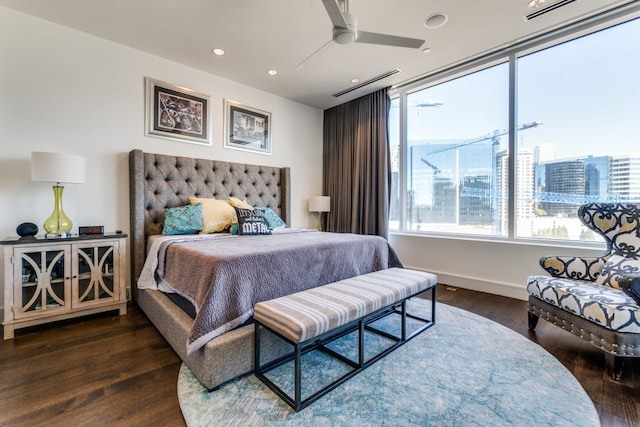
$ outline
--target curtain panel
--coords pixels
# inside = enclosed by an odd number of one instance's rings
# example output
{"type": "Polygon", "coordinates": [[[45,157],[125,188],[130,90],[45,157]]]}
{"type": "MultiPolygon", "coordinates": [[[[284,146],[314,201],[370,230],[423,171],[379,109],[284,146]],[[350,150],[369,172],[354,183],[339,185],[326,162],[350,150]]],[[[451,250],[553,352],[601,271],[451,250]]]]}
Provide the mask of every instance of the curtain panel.
{"type": "Polygon", "coordinates": [[[325,230],[335,232],[346,232],[369,235],[379,235],[387,239],[388,232],[389,190],[391,181],[388,136],[388,115],[390,107],[390,102],[386,88],[324,111],[323,148],[323,193],[331,198],[331,211],[326,217],[325,230]]]}

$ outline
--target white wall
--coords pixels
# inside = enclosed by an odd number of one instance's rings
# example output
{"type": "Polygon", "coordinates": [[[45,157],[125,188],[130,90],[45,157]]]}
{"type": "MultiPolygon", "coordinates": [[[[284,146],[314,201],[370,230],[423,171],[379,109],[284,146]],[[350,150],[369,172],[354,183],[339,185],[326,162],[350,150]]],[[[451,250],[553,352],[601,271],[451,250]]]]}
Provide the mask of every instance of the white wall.
{"type": "Polygon", "coordinates": [[[522,243],[511,241],[492,241],[445,237],[428,237],[396,233],[390,235],[389,240],[406,267],[429,271],[438,275],[439,283],[521,299],[527,299],[526,282],[528,275],[547,275],[539,265],[540,256],[547,255],[597,256],[605,250],[604,244],[598,245],[588,248],[563,245],[522,243]]]}
{"type": "Polygon", "coordinates": [[[30,152],[49,151],[81,155],[87,158],[87,179],[84,185],[67,184],[64,191],[64,210],[74,223],[74,233],[79,225],[104,225],[105,230],[129,230],[128,175],[128,152],[134,148],[152,152],[247,163],[290,167],[292,180],[292,225],[296,227],[315,227],[315,218],[308,214],[307,199],[321,193],[322,143],[322,111],[92,36],[8,9],[0,7],[0,205],[2,209],[0,220],[0,238],[15,235],[16,226],[24,221],[34,222],[42,229],[42,223],[52,212],[53,194],[50,183],[30,181],[30,152]],[[172,83],[212,96],[213,145],[203,146],[144,136],[145,76],[172,83]],[[272,113],[272,156],[223,148],[223,101],[224,97],[272,113]]]}

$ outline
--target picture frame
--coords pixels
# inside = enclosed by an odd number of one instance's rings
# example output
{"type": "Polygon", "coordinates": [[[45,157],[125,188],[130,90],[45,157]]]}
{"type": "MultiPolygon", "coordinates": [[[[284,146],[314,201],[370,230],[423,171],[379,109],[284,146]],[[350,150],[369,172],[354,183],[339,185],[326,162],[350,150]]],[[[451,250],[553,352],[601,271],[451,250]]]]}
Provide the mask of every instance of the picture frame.
{"type": "Polygon", "coordinates": [[[145,82],[146,91],[145,116],[145,135],[150,136],[203,145],[211,145],[211,122],[210,117],[211,97],[179,86],[146,77],[145,82]]]}
{"type": "Polygon", "coordinates": [[[264,154],[271,154],[272,150],[271,139],[271,113],[247,106],[232,100],[224,99],[224,147],[234,149],[256,152],[264,154]]]}

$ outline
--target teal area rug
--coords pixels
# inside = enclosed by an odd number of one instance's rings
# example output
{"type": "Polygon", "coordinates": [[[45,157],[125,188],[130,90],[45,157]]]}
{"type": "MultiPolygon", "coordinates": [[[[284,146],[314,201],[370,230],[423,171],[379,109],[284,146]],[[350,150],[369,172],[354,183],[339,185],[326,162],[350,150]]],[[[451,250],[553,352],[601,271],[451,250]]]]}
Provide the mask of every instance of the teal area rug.
{"type": "MultiPolygon", "coordinates": [[[[305,409],[296,413],[253,375],[244,376],[226,384],[216,391],[208,393],[194,377],[186,366],[182,365],[178,380],[178,393],[181,410],[188,426],[463,426],[599,426],[600,422],[594,406],[577,380],[551,355],[539,346],[505,327],[469,312],[438,303],[434,326],[343,384],[305,409]]],[[[311,352],[303,362],[308,378],[321,378],[344,367],[339,361],[328,360],[319,352],[311,352]]],[[[430,301],[417,299],[415,303],[427,310],[430,301]]],[[[289,382],[286,372],[283,376],[283,385],[289,382]]]]}

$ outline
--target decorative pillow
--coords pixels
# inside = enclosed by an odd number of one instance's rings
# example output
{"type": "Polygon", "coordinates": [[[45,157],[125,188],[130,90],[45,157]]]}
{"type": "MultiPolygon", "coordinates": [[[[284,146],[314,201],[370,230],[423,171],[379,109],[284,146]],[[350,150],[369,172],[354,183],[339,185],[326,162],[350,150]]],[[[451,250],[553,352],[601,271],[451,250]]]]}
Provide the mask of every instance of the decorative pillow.
{"type": "Polygon", "coordinates": [[[253,210],[251,209],[255,209],[245,200],[241,200],[237,198],[233,197],[229,197],[229,204],[235,208],[248,209],[253,210]]]}
{"type": "Polygon", "coordinates": [[[271,234],[271,230],[264,219],[264,211],[259,210],[235,208],[238,222],[238,235],[264,235],[271,234]]]}
{"type": "Polygon", "coordinates": [[[640,260],[636,260],[617,255],[612,255],[606,262],[603,268],[601,275],[596,279],[596,283],[609,286],[616,289],[620,289],[619,281],[622,276],[629,274],[640,274],[640,260]]]}
{"type": "Polygon", "coordinates": [[[229,233],[233,235],[237,235],[239,234],[239,230],[238,223],[235,223],[231,225],[229,229],[229,233]]]}
{"type": "Polygon", "coordinates": [[[202,230],[202,204],[196,204],[194,205],[188,205],[171,208],[165,210],[165,217],[162,235],[172,235],[195,234],[202,230]]]}
{"type": "Polygon", "coordinates": [[[201,234],[206,234],[210,233],[221,232],[237,221],[237,220],[234,208],[225,200],[219,200],[212,198],[204,198],[190,197],[189,199],[190,203],[194,205],[200,203],[202,206],[202,229],[201,234]]]}
{"type": "Polygon", "coordinates": [[[286,223],[269,207],[256,207],[255,209],[263,211],[264,213],[265,220],[267,224],[272,230],[286,227],[286,223]]]}

